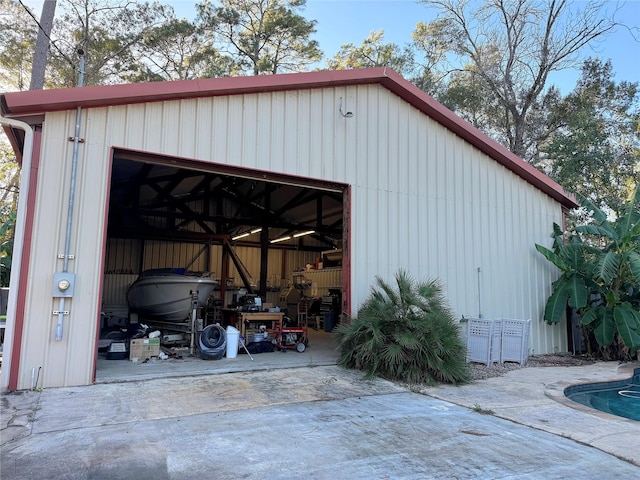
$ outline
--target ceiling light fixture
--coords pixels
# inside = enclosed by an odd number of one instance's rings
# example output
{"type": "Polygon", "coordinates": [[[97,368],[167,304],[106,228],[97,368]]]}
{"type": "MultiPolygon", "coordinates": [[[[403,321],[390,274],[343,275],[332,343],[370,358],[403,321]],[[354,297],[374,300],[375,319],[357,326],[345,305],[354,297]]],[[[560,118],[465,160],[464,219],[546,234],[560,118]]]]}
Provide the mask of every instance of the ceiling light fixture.
{"type": "Polygon", "coordinates": [[[271,240],[270,243],[276,243],[284,241],[291,239],[291,236],[286,236],[277,239],[271,240]]]}
{"type": "Polygon", "coordinates": [[[258,233],[258,232],[262,231],[262,228],[258,228],[251,230],[237,235],[231,238],[234,241],[239,239],[244,238],[252,234],[258,233]]]}
{"type": "Polygon", "coordinates": [[[246,232],[235,236],[231,238],[233,241],[246,237],[250,235],[250,232],[246,232]]]}
{"type": "Polygon", "coordinates": [[[299,233],[293,235],[294,238],[298,238],[303,236],[315,233],[315,231],[314,230],[311,230],[307,231],[299,233]]]}
{"type": "Polygon", "coordinates": [[[340,99],[339,111],[342,116],[346,118],[351,118],[354,116],[353,112],[349,111],[344,112],[343,109],[343,100],[341,96],[340,99]]]}

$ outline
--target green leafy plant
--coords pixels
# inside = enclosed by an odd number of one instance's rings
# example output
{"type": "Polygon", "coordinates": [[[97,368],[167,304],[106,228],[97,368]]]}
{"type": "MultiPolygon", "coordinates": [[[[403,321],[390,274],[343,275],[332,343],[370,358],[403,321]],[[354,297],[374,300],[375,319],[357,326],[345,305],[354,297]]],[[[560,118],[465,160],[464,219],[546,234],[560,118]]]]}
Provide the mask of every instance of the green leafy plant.
{"type": "Polygon", "coordinates": [[[490,409],[486,409],[482,407],[479,404],[475,403],[472,409],[474,412],[486,415],[494,415],[495,413],[494,411],[490,409]]]}
{"type": "Polygon", "coordinates": [[[606,214],[585,198],[581,198],[582,205],[592,213],[593,223],[576,226],[564,235],[558,225],[554,225],[554,239],[552,251],[536,243],[537,250],[561,270],[561,275],[553,284],[553,291],[546,304],[544,318],[548,323],[559,322],[565,313],[567,306],[577,310],[588,335],[592,335],[603,352],[610,346],[614,347],[621,342],[623,348],[617,353],[603,355],[623,360],[629,359],[640,347],[640,188],[636,187],[635,191],[620,214],[612,221],[608,219],[606,214]]]}
{"type": "Polygon", "coordinates": [[[6,215],[1,215],[4,221],[0,227],[0,287],[5,287],[9,286],[10,275],[11,271],[13,244],[13,232],[15,224],[15,212],[10,212],[6,215]]]}
{"type": "Polygon", "coordinates": [[[370,295],[358,311],[357,316],[337,327],[338,347],[341,353],[339,365],[364,371],[369,379],[375,376],[412,383],[464,383],[470,380],[465,348],[459,334],[457,323],[443,295],[441,286],[437,280],[415,283],[406,272],[401,270],[395,275],[396,289],[378,277],[370,295]]]}

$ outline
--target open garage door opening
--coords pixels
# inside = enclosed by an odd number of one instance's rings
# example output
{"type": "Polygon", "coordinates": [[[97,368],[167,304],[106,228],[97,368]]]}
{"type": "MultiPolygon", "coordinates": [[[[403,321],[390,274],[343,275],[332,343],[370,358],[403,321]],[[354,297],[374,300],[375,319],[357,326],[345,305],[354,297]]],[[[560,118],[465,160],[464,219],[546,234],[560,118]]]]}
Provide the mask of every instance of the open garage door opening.
{"type": "Polygon", "coordinates": [[[269,358],[252,354],[273,352],[272,357],[289,349],[306,351],[304,355],[288,355],[285,363],[310,362],[303,356],[316,354],[315,364],[323,357],[322,348],[328,348],[328,359],[336,356],[330,332],[348,310],[349,288],[347,236],[349,222],[348,185],[123,150],[115,150],[113,155],[104,264],[99,348],[96,381],[106,381],[140,374],[209,371],[213,360],[224,359],[214,365],[220,371],[237,369],[239,362],[282,362],[285,357],[269,358]],[[229,336],[231,346],[238,331],[238,356],[227,361],[220,345],[211,346],[216,335],[229,336]],[[152,331],[158,340],[144,341],[152,331]]]}

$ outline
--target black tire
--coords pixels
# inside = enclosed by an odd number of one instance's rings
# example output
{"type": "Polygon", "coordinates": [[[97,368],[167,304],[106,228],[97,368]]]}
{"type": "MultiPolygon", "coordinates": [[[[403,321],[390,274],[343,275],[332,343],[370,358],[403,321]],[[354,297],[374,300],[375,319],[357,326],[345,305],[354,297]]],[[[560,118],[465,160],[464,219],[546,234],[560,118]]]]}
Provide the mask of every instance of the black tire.
{"type": "Polygon", "coordinates": [[[206,360],[221,360],[224,354],[224,350],[219,351],[209,350],[201,350],[200,355],[201,359],[206,360]]]}
{"type": "Polygon", "coordinates": [[[223,344],[216,348],[209,348],[205,346],[202,342],[202,336],[199,339],[199,345],[200,355],[201,359],[206,360],[220,360],[224,356],[226,349],[226,338],[223,344]]]}
{"type": "Polygon", "coordinates": [[[205,327],[201,333],[200,339],[205,348],[210,349],[216,349],[221,346],[226,344],[226,332],[221,326],[217,325],[210,325],[205,327]]]}
{"type": "Polygon", "coordinates": [[[200,350],[203,351],[210,353],[225,352],[226,348],[226,341],[221,345],[215,348],[210,348],[203,344],[202,339],[203,338],[199,338],[199,340],[198,345],[200,350]]]}

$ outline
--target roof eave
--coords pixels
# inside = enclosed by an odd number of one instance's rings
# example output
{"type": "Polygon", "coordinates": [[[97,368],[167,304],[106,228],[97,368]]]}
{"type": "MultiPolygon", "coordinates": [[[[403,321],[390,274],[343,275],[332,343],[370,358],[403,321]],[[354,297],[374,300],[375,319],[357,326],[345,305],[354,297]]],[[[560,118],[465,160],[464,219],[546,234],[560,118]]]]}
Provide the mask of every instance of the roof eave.
{"type": "Polygon", "coordinates": [[[74,109],[78,107],[89,108],[205,97],[320,88],[341,85],[358,85],[370,83],[381,83],[383,68],[333,71],[326,70],[314,72],[237,77],[229,77],[113,85],[107,85],[7,93],[3,95],[3,113],[7,115],[21,115],[74,109]]]}

